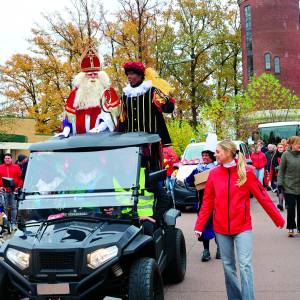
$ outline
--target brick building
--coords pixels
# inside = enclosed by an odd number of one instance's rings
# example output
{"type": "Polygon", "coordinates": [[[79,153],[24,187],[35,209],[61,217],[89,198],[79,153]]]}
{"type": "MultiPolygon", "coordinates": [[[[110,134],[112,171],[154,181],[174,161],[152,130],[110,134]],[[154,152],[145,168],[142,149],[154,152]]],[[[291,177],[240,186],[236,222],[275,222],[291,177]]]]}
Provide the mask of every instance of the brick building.
{"type": "Polygon", "coordinates": [[[29,153],[28,148],[32,143],[44,141],[48,139],[50,135],[44,135],[36,134],[35,129],[35,125],[36,121],[34,119],[26,118],[8,118],[1,121],[0,146],[0,163],[2,163],[4,153],[11,153],[14,161],[20,153],[28,155],[29,153]]]}
{"type": "Polygon", "coordinates": [[[259,75],[265,72],[274,74],[281,81],[282,85],[293,91],[300,97],[300,32],[299,9],[299,0],[237,0],[240,6],[243,64],[243,82],[245,89],[249,81],[249,78],[254,74],[259,75]]]}

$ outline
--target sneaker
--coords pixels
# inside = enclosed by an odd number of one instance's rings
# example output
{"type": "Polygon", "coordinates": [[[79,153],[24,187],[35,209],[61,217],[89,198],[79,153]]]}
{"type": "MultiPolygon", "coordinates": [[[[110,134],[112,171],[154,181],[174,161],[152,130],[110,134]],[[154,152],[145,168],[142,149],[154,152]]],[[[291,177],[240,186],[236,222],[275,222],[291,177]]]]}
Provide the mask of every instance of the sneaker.
{"type": "Polygon", "coordinates": [[[221,256],[219,248],[217,248],[216,257],[216,259],[221,259],[221,256]]]}
{"type": "Polygon", "coordinates": [[[290,229],[288,233],[288,237],[294,237],[294,230],[292,229],[290,229]]]}
{"type": "Polygon", "coordinates": [[[284,209],[282,205],[281,204],[277,204],[277,208],[281,211],[284,211],[284,209]]]}
{"type": "Polygon", "coordinates": [[[17,229],[18,229],[16,224],[12,224],[12,231],[17,231],[17,229]]]}
{"type": "Polygon", "coordinates": [[[205,249],[204,250],[202,256],[202,262],[206,262],[210,260],[211,258],[209,250],[205,249]]]}

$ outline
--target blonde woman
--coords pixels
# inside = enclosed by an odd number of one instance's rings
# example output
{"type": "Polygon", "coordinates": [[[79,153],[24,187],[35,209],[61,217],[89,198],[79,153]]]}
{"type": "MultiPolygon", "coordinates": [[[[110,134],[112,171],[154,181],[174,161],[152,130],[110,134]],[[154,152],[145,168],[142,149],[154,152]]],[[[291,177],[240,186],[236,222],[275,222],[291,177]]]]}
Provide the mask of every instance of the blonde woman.
{"type": "Polygon", "coordinates": [[[252,257],[252,229],[250,211],[250,193],[253,194],[276,225],[281,228],[284,226],[284,220],[273,203],[262,185],[256,177],[252,167],[248,167],[244,157],[241,153],[237,153],[236,145],[231,140],[224,140],[217,145],[216,152],[216,158],[220,165],[211,171],[207,182],[205,188],[203,204],[197,219],[195,227],[196,236],[200,237],[202,233],[209,216],[213,213],[213,224],[220,250],[224,270],[226,287],[228,299],[243,300],[250,300],[255,299],[253,278],[252,257]],[[237,277],[234,247],[236,249],[240,268],[241,286],[237,277]]]}
{"type": "Polygon", "coordinates": [[[278,177],[277,176],[278,189],[284,191],[284,195],[287,205],[287,228],[289,231],[288,236],[293,238],[294,234],[294,229],[298,228],[298,233],[300,233],[300,136],[292,136],[288,141],[289,148],[282,154],[280,162],[278,177]],[[297,208],[297,225],[295,220],[296,216],[295,211],[296,206],[297,208]]]}

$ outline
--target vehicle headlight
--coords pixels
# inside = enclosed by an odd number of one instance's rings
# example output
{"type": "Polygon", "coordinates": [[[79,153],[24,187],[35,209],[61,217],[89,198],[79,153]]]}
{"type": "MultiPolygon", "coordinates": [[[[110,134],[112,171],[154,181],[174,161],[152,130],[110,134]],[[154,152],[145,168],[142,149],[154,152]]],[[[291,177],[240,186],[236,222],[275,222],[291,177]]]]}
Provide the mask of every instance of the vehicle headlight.
{"type": "Polygon", "coordinates": [[[91,268],[95,269],[97,268],[101,265],[118,255],[118,247],[116,246],[110,246],[112,247],[103,248],[96,250],[92,252],[87,255],[87,265],[91,268]]]}
{"type": "Polygon", "coordinates": [[[6,255],[7,259],[10,261],[22,270],[23,270],[29,267],[29,264],[30,254],[17,250],[13,248],[8,248],[6,255]]]}

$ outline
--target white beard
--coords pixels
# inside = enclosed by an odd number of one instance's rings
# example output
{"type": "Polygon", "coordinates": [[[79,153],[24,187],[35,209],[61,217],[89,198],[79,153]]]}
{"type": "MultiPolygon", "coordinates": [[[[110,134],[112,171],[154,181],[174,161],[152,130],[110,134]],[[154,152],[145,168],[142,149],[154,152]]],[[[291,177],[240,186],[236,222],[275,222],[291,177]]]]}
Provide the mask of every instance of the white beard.
{"type": "Polygon", "coordinates": [[[75,97],[73,107],[80,110],[100,106],[100,101],[104,91],[110,86],[110,81],[108,76],[105,72],[101,71],[102,72],[98,72],[98,77],[94,79],[87,78],[85,72],[82,72],[75,76],[73,83],[78,88],[76,92],[76,96],[75,97]]]}

